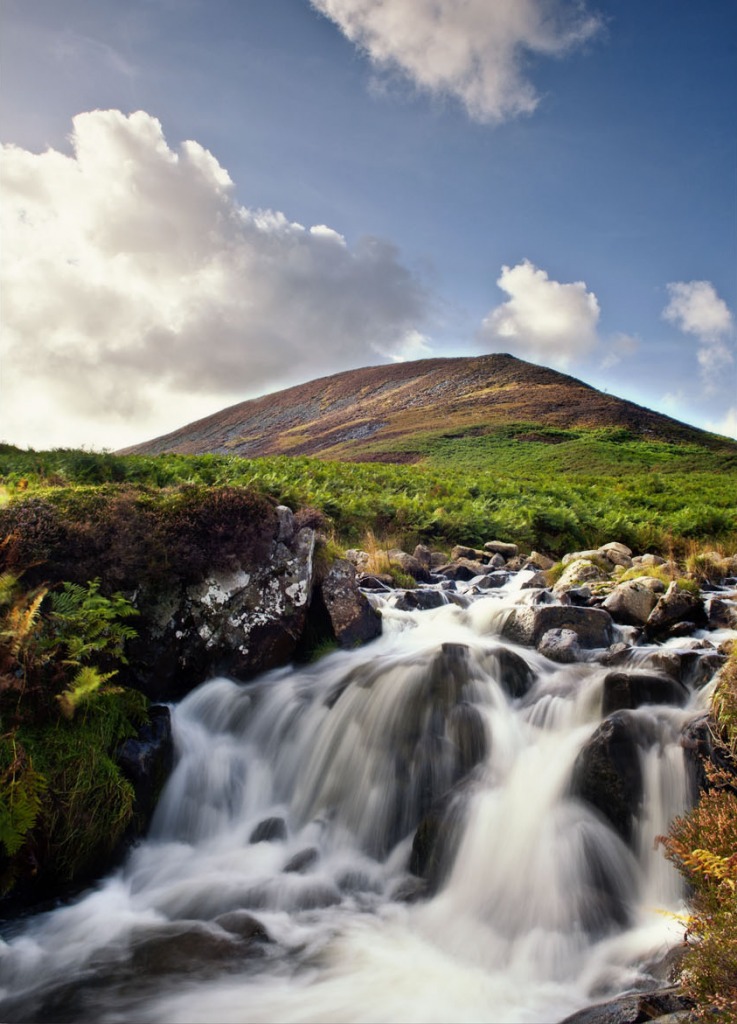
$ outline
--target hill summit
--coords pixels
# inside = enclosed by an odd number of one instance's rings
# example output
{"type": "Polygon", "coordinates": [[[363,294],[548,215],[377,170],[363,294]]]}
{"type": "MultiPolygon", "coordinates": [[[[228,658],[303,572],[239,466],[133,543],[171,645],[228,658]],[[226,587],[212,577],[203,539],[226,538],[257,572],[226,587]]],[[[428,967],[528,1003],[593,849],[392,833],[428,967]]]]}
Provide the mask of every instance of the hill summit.
{"type": "Polygon", "coordinates": [[[633,437],[645,440],[731,446],[729,442],[630,402],[600,391],[568,375],[503,354],[474,357],[440,358],[375,366],[342,372],[237,404],[150,441],[125,449],[124,454],[203,453],[233,454],[245,457],[272,455],[306,455],[345,461],[418,462],[429,438],[481,436],[504,427],[517,426],[519,439],[555,442],[555,430],[545,429],[538,437],[536,428],[558,428],[562,430],[624,429],[633,437]]]}

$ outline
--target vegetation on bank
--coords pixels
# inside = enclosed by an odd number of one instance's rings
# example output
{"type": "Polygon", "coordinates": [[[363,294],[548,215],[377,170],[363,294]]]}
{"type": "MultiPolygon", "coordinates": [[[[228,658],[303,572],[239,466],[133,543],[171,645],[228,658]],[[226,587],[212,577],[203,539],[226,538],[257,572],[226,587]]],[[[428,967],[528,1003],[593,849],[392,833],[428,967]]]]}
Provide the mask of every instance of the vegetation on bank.
{"type": "Polygon", "coordinates": [[[34,453],[0,445],[0,482],[7,500],[35,496],[39,501],[73,511],[84,499],[73,493],[80,488],[136,491],[141,501],[162,501],[151,492],[193,486],[247,488],[294,507],[312,507],[322,510],[339,539],[347,545],[359,542],[369,529],[379,537],[389,533],[409,544],[419,541],[479,545],[494,536],[559,555],[571,550],[594,547],[615,538],[636,549],[685,553],[690,541],[712,541],[734,546],[737,535],[737,470],[729,467],[665,471],[630,467],[609,475],[565,471],[536,466],[519,455],[517,467],[499,467],[492,460],[471,468],[430,464],[341,463],[303,457],[244,459],[233,456],[126,456],[70,450],[34,453]]]}
{"type": "Polygon", "coordinates": [[[69,882],[91,872],[120,841],[133,815],[134,790],[114,761],[115,748],[147,721],[147,702],[142,694],[111,683],[124,660],[125,643],[136,634],[128,621],[138,613],[120,593],[103,596],[97,579],[84,586],[66,583],[54,588],[25,586],[17,575],[6,570],[0,579],[0,895],[33,879],[42,867],[41,885],[69,882]]]}
{"type": "Polygon", "coordinates": [[[689,883],[691,890],[691,916],[687,933],[688,944],[682,977],[683,988],[696,1004],[695,1016],[698,1021],[737,1024],[737,647],[720,675],[713,699],[713,708],[718,760],[728,768],[710,767],[709,772],[709,789],[688,814],[675,820],[665,841],[666,854],[678,867],[689,883]]]}

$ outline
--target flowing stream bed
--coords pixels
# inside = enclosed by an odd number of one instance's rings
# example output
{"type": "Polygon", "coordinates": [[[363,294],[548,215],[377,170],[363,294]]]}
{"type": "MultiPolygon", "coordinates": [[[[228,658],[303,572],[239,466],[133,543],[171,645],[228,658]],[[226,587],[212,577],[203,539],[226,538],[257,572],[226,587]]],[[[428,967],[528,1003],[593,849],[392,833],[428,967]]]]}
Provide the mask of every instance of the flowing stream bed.
{"type": "Polygon", "coordinates": [[[203,684],[172,710],[178,763],[160,801],[148,838],[133,849],[121,868],[75,902],[15,923],[0,944],[0,1018],[5,1021],[106,1022],[552,1022],[625,991],[656,986],[649,972],[683,936],[681,885],[654,840],[688,804],[688,781],[679,737],[684,724],[704,707],[704,692],[692,694],[686,707],[651,705],[627,713],[643,721],[640,771],[644,787],[639,816],[627,842],[586,802],[573,794],[576,760],[602,721],[603,666],[594,660],[562,665],[500,639],[502,625],[512,606],[532,596],[512,586],[417,613],[396,610],[391,596],[373,598],[384,614],[383,637],[356,651],[332,653],[309,667],[278,670],[246,685],[219,678],[203,684]]]}

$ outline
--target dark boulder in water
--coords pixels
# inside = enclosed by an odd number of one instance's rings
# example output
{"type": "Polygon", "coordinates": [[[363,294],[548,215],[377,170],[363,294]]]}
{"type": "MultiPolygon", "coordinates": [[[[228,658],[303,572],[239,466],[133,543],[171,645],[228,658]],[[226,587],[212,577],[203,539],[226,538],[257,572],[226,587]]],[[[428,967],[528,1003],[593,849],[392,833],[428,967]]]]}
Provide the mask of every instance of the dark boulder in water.
{"type": "Polygon", "coordinates": [[[252,832],[249,838],[249,843],[254,844],[265,841],[269,842],[282,841],[287,838],[287,828],[284,819],[280,817],[271,817],[263,820],[258,824],[252,832]]]}
{"type": "Polygon", "coordinates": [[[677,706],[684,706],[689,696],[688,690],[680,683],[664,675],[654,673],[621,671],[608,673],[604,680],[602,714],[606,716],[616,711],[635,708],[648,704],[663,704],[677,706]]]}
{"type": "Polygon", "coordinates": [[[647,724],[628,711],[618,711],[606,718],[580,752],[574,765],[571,784],[571,794],[580,798],[597,810],[626,842],[630,843],[643,798],[643,782],[640,754],[641,749],[649,747],[655,741],[647,724]]]}
{"type": "Polygon", "coordinates": [[[691,1019],[692,1001],[683,995],[677,987],[650,992],[627,995],[577,1012],[565,1018],[560,1024],[645,1024],[650,1021],[667,1021],[671,1024],[681,1020],[684,1024],[691,1019]]]}

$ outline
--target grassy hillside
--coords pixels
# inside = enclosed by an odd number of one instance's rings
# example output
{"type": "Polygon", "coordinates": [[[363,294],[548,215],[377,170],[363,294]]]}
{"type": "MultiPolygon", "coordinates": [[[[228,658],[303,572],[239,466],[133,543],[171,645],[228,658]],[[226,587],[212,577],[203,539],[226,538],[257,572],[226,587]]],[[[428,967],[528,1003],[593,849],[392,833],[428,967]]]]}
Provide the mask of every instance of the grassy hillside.
{"type": "Polygon", "coordinates": [[[522,443],[499,436],[496,459],[484,460],[485,469],[437,449],[424,464],[342,463],[303,457],[244,459],[233,456],[125,456],[69,450],[35,452],[0,446],[0,495],[5,502],[35,495],[53,503],[67,503],[71,488],[168,488],[195,484],[244,486],[295,507],[310,506],[322,509],[340,539],[354,544],[369,529],[380,535],[391,534],[407,543],[423,539],[474,544],[497,536],[556,554],[617,539],[635,548],[685,552],[689,542],[721,543],[733,548],[737,542],[737,470],[729,462],[685,450],[669,456],[667,443],[650,466],[648,443],[573,437],[556,445],[537,442],[522,443]],[[606,453],[614,443],[627,445],[632,464],[614,466],[606,453]],[[541,458],[539,453],[566,451],[578,468],[575,472],[541,458]]]}
{"type": "MultiPolygon", "coordinates": [[[[615,444],[620,433],[645,444],[657,443],[694,446],[715,456],[737,458],[737,444],[601,391],[565,374],[506,355],[496,354],[476,357],[434,359],[372,367],[340,373],[232,406],[169,434],[127,450],[128,454],[234,454],[249,458],[273,455],[307,455],[342,461],[414,462],[444,456],[485,465],[497,456],[499,443],[517,436],[527,444],[549,445],[603,432],[615,444]]],[[[603,461],[616,463],[625,451],[614,447],[603,461]]]]}

